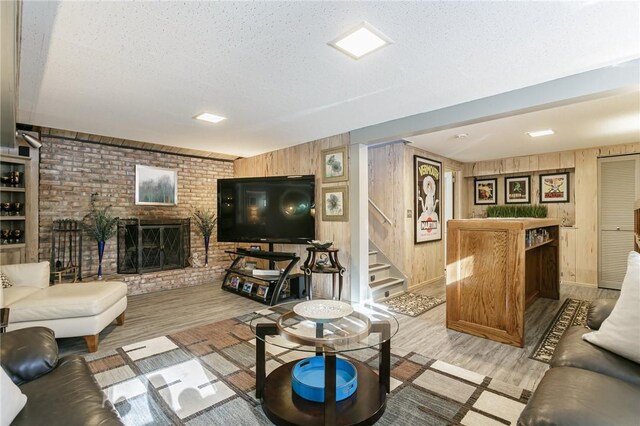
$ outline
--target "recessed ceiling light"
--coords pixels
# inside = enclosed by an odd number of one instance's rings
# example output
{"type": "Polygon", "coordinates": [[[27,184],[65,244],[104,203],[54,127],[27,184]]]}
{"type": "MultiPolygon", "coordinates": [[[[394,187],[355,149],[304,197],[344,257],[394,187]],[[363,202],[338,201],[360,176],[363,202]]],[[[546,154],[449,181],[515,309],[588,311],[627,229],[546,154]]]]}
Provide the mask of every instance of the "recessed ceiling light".
{"type": "Polygon", "coordinates": [[[554,130],[550,129],[546,129],[544,130],[535,131],[531,132],[527,132],[526,134],[533,138],[538,137],[546,136],[548,135],[552,135],[555,133],[554,130]]]}
{"type": "Polygon", "coordinates": [[[466,133],[458,133],[460,134],[456,134],[455,137],[457,139],[463,139],[467,137],[469,135],[466,133]]]}
{"type": "Polygon", "coordinates": [[[333,47],[346,54],[356,60],[385,46],[392,43],[390,39],[367,22],[363,23],[328,43],[333,47]]]}
{"type": "Polygon", "coordinates": [[[209,113],[205,112],[198,115],[194,117],[196,119],[213,123],[218,123],[226,119],[226,117],[224,117],[209,113]]]}

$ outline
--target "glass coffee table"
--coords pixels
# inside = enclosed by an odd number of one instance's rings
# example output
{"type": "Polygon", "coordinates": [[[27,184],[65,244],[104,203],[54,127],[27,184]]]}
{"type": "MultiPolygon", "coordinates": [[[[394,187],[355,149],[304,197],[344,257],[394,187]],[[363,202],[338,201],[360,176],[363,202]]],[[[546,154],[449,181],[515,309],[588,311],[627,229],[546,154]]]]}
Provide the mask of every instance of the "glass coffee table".
{"type": "Polygon", "coordinates": [[[386,407],[387,394],[390,389],[390,352],[391,338],[397,333],[399,326],[397,319],[389,312],[371,305],[329,300],[314,300],[303,302],[292,302],[270,307],[274,313],[267,316],[258,311],[249,324],[256,337],[256,398],[262,398],[264,412],[271,421],[279,425],[333,425],[374,424],[382,415],[386,407]],[[285,363],[266,376],[266,345],[288,350],[298,351],[311,357],[322,356],[324,360],[324,402],[313,402],[298,395],[292,388],[292,372],[299,360],[285,363]],[[357,377],[356,391],[346,399],[336,402],[336,355],[345,355],[366,349],[376,349],[379,353],[378,374],[367,364],[348,358],[355,368],[357,377]]]}

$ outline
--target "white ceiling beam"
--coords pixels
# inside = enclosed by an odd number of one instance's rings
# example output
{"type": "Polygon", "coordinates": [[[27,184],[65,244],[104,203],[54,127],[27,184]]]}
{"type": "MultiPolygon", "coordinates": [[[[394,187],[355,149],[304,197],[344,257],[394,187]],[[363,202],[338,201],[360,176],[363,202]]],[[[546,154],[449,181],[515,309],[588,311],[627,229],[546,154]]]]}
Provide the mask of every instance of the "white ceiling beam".
{"type": "Polygon", "coordinates": [[[622,63],[577,74],[566,77],[444,108],[389,121],[351,131],[351,144],[375,144],[480,122],[593,99],[634,90],[640,85],[640,58],[622,63]]]}

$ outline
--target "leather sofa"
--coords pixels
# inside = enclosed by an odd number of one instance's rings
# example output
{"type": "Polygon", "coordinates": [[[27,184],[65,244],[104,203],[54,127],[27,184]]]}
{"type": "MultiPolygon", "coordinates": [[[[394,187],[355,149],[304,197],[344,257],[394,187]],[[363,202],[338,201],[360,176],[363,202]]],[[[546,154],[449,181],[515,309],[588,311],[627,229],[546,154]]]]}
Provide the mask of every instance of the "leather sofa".
{"type": "Polygon", "coordinates": [[[640,365],[634,362],[583,340],[582,335],[598,328],[612,311],[616,301],[608,299],[595,300],[590,306],[587,315],[587,328],[578,326],[570,327],[561,339],[550,362],[551,367],[545,374],[518,420],[520,426],[549,425],[603,426],[608,425],[637,425],[640,418],[640,365]]]}
{"type": "Polygon", "coordinates": [[[6,275],[13,285],[9,288],[3,288],[0,294],[0,307],[10,308],[8,331],[29,327],[42,326],[52,329],[58,338],[84,336],[90,353],[98,349],[98,334],[115,319],[121,325],[124,321],[124,315],[127,305],[127,288],[126,283],[105,281],[49,285],[50,271],[49,262],[41,262],[13,265],[1,265],[0,270],[6,275]]]}
{"type": "Polygon", "coordinates": [[[53,331],[43,327],[32,327],[2,334],[0,339],[0,363],[11,379],[27,397],[27,403],[11,424],[15,426],[47,425],[52,426],[97,425],[106,426],[123,424],[117,412],[105,396],[93,378],[86,362],[82,357],[75,355],[58,358],[58,348],[53,331]]]}

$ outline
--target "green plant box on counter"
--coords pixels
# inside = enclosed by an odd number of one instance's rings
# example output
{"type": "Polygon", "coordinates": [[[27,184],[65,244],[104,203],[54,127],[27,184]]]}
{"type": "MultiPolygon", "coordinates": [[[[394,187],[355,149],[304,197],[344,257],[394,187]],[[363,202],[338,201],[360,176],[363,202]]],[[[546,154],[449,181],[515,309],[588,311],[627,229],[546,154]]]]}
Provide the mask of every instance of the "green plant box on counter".
{"type": "Polygon", "coordinates": [[[487,217],[512,218],[522,217],[543,218],[547,217],[547,207],[538,205],[526,205],[514,206],[499,205],[495,206],[489,206],[487,209],[487,217]]]}

